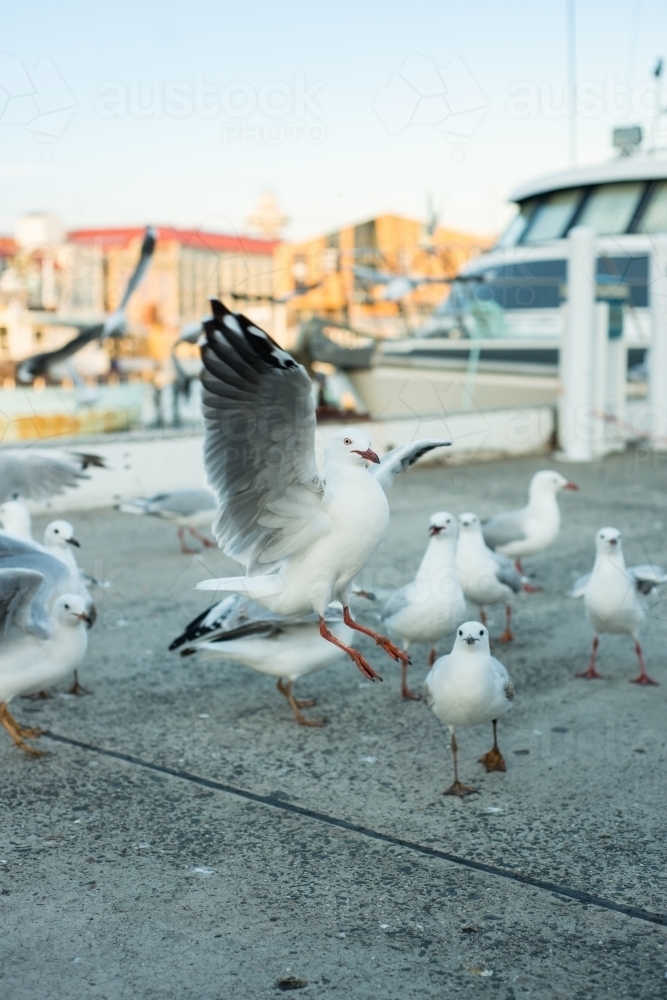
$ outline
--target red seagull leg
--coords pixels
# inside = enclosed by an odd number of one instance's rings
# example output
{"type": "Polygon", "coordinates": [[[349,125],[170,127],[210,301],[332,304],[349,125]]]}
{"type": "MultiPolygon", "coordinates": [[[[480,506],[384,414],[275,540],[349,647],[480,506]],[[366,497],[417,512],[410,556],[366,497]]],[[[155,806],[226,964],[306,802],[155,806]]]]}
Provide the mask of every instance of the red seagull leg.
{"type": "Polygon", "coordinates": [[[589,663],[588,669],[575,675],[577,677],[587,679],[602,679],[602,675],[599,674],[595,668],[596,657],[599,645],[599,637],[596,635],[593,641],[589,663]]]}
{"type": "Polygon", "coordinates": [[[184,537],[184,533],[185,529],[181,526],[177,530],[179,540],[181,548],[181,552],[184,554],[198,554],[198,550],[192,549],[187,547],[185,543],[184,537]]]}
{"type": "Polygon", "coordinates": [[[629,682],[646,686],[653,685],[658,687],[658,683],[648,676],[645,669],[642,650],[638,641],[635,641],[635,651],[639,662],[640,672],[638,676],[629,682]]]}
{"type": "Polygon", "coordinates": [[[382,677],[376,672],[359,652],[351,647],[347,646],[337,638],[333,634],[328,628],[323,618],[320,615],[320,635],[328,641],[347,653],[365,677],[370,680],[378,680],[382,681],[382,677]]]}
{"type": "Polygon", "coordinates": [[[194,528],[188,528],[190,534],[202,543],[204,547],[211,548],[217,548],[217,544],[213,541],[200,533],[194,528]]]}
{"type": "Polygon", "coordinates": [[[497,642],[501,644],[505,644],[514,640],[513,634],[511,630],[511,617],[512,613],[511,606],[507,603],[505,611],[505,628],[502,634],[498,638],[497,642]]]}
{"type": "Polygon", "coordinates": [[[408,654],[403,651],[388,638],[378,633],[355,622],[351,617],[348,605],[343,607],[344,623],[349,627],[373,638],[378,645],[391,657],[396,661],[406,665],[410,665],[412,661],[408,654]]]}
{"type": "Polygon", "coordinates": [[[516,558],[515,561],[515,567],[518,572],[522,575],[523,575],[522,563],[521,558],[516,558]]]}

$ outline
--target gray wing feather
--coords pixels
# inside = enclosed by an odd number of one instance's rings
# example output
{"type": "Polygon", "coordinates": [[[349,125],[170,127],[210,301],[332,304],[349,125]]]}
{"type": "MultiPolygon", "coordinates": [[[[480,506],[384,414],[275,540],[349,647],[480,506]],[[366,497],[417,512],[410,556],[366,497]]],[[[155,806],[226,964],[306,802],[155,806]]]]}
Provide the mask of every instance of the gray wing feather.
{"type": "Polygon", "coordinates": [[[48,606],[51,599],[61,584],[69,577],[70,569],[58,559],[52,556],[41,546],[18,539],[0,531],[0,569],[18,569],[36,571],[43,579],[32,602],[31,611],[32,626],[35,631],[44,636],[48,635],[48,606]]]}
{"type": "Polygon", "coordinates": [[[493,552],[497,567],[497,577],[499,581],[512,589],[515,593],[519,593],[523,588],[523,582],[521,574],[519,573],[511,560],[501,554],[493,552]]]}
{"type": "Polygon", "coordinates": [[[422,439],[393,449],[384,456],[379,465],[369,466],[369,471],[386,491],[392,486],[395,476],[400,473],[405,471],[424,455],[435,448],[450,446],[453,442],[442,439],[422,439]]]}
{"type": "Polygon", "coordinates": [[[654,589],[667,581],[667,575],[662,567],[646,564],[629,568],[628,571],[635,581],[637,589],[641,594],[648,595],[654,589]]]}
{"type": "MultiPolygon", "coordinates": [[[[318,623],[319,619],[316,613],[296,618],[287,618],[270,610],[240,595],[230,595],[193,620],[179,636],[171,644],[169,649],[174,650],[186,644],[192,646],[204,641],[226,641],[253,634],[274,634],[285,629],[318,623]]],[[[343,609],[330,604],[325,613],[325,621],[329,623],[341,622],[343,609]]]]}
{"type": "Polygon", "coordinates": [[[570,597],[579,598],[583,596],[586,587],[590,579],[592,574],[588,573],[577,579],[569,595],[570,597]]]}
{"type": "Polygon", "coordinates": [[[482,529],[485,542],[489,548],[495,549],[511,542],[521,540],[526,537],[522,524],[522,517],[523,511],[519,510],[497,515],[482,522],[482,529]]]}
{"type": "Polygon", "coordinates": [[[266,571],[288,555],[301,549],[330,525],[319,504],[324,490],[315,461],[315,410],[311,382],[305,369],[263,332],[242,315],[232,313],[216,300],[212,300],[213,317],[204,322],[206,340],[202,347],[202,403],[205,429],[204,458],[208,480],[217,495],[220,511],[212,529],[222,549],[247,568],[248,572],[266,571]]]}
{"type": "Polygon", "coordinates": [[[29,449],[8,449],[0,452],[0,504],[16,494],[27,499],[41,500],[57,494],[62,494],[66,488],[77,486],[81,478],[89,478],[82,473],[82,461],[76,458],[66,459],[41,451],[29,449]]]}
{"type": "Polygon", "coordinates": [[[31,606],[38,591],[44,580],[42,574],[34,570],[16,568],[8,569],[0,569],[0,636],[7,636],[13,624],[24,632],[31,632],[35,631],[30,614],[31,606]]]}

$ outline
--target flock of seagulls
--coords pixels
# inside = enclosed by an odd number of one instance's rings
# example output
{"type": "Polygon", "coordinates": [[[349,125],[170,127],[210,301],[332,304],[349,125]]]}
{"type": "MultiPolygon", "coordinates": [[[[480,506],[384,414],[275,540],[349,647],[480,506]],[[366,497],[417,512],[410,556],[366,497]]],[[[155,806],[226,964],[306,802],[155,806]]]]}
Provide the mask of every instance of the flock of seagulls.
{"type": "MultiPolygon", "coordinates": [[[[304,714],[316,701],[295,697],[295,683],[347,656],[369,682],[382,679],[378,669],[355,646],[363,634],[401,667],[401,697],[423,700],[450,732],[454,777],[445,794],[465,797],[476,790],[459,781],[456,732],[459,728],[492,724],[493,746],[480,760],[488,771],[506,770],[497,737],[497,722],[511,707],[515,689],[505,667],[492,655],[486,608],[497,604],[505,609],[505,627],[496,644],[512,642],[512,603],[518,593],[537,590],[524,574],[522,560],[547,549],[560,533],[559,491],[578,488],[559,473],[546,469],[532,477],[527,506],[481,521],[475,513],[436,512],[430,517],[424,553],[414,578],[392,594],[372,595],[355,584],[382,542],[390,520],[386,494],[395,478],[425,454],[452,442],[433,438],[393,449],[380,460],[366,431],[348,426],[330,436],[320,472],[315,453],[315,404],[311,380],[303,367],[252,322],[213,299],[211,317],[204,321],[201,339],[205,466],[210,490],[183,490],[124,501],[119,508],[128,513],[159,517],[174,524],[184,553],[186,531],[204,546],[217,545],[242,567],[242,575],[203,580],[197,589],[219,592],[220,600],[188,624],[169,646],[185,657],[196,653],[241,664],[274,678],[299,725],[321,727],[325,720],[304,714]],[[429,671],[421,694],[408,687],[409,651],[414,642],[430,645],[429,671]],[[350,607],[353,600],[375,600],[377,628],[358,622],[350,607]],[[454,635],[452,652],[438,658],[438,645],[454,635]],[[467,604],[475,607],[478,620],[465,621],[467,604]],[[215,543],[197,530],[211,523],[215,543]]],[[[39,734],[18,724],[7,708],[13,697],[43,690],[82,665],[96,612],[90,590],[104,585],[86,575],[76,563],[77,540],[70,522],[57,520],[48,525],[42,545],[34,540],[26,499],[40,499],[75,485],[91,466],[103,464],[95,456],[76,454],[58,456],[30,449],[0,452],[0,722],[25,753],[40,753],[26,741],[39,734]]],[[[654,684],[645,669],[638,633],[646,618],[645,597],[667,580],[661,567],[625,567],[619,531],[604,527],[596,537],[596,557],[592,572],[574,585],[573,596],[582,596],[594,636],[589,668],[578,676],[597,679],[596,658],[601,633],[626,633],[633,638],[639,664],[638,685],[654,684]]],[[[82,693],[76,674],[71,693],[82,693]]]]}

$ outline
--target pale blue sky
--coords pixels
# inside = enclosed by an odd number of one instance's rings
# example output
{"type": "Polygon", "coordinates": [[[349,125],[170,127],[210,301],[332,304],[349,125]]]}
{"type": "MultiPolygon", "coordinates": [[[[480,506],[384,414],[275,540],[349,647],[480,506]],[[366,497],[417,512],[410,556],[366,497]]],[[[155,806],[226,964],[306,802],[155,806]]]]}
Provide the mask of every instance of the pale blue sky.
{"type": "MultiPolygon", "coordinates": [[[[550,105],[558,109],[566,76],[565,0],[481,0],[466,4],[444,0],[342,2],[325,5],[293,1],[230,3],[125,0],[39,3],[4,10],[1,48],[29,70],[48,55],[73,96],[75,114],[53,142],[37,143],[24,122],[29,115],[17,101],[0,112],[0,231],[11,231],[16,217],[25,210],[52,209],[70,226],[164,223],[221,229],[242,228],[262,188],[272,188],[290,219],[288,235],[298,237],[387,211],[423,217],[427,190],[445,202],[444,223],[479,232],[494,230],[506,220],[505,195],[520,181],[567,166],[567,122],[563,116],[550,117],[550,105]],[[376,97],[405,63],[420,67],[428,91],[428,65],[459,67],[449,96],[464,108],[485,107],[481,122],[463,122],[469,138],[452,144],[431,124],[407,124],[410,88],[393,89],[374,111],[376,97]],[[531,97],[528,117],[517,117],[510,101],[519,86],[531,97]],[[198,112],[187,103],[197,79],[212,89],[198,112]],[[154,93],[163,104],[146,118],[136,115],[138,86],[142,87],[138,115],[154,93]],[[244,118],[233,113],[240,102],[256,100],[263,106],[244,118]],[[314,95],[298,108],[299,89],[314,95]]],[[[642,86],[659,55],[667,54],[667,4],[662,0],[577,0],[578,79],[591,83],[597,97],[578,125],[580,164],[608,158],[612,124],[639,120],[637,109],[612,117],[610,87],[642,86]]],[[[40,94],[56,110],[73,102],[48,70],[40,94]]],[[[437,117],[438,95],[418,111],[430,122],[437,117]]],[[[634,96],[648,106],[650,94],[639,89],[634,96]]],[[[625,97],[622,88],[614,99],[620,107],[625,97]]]]}

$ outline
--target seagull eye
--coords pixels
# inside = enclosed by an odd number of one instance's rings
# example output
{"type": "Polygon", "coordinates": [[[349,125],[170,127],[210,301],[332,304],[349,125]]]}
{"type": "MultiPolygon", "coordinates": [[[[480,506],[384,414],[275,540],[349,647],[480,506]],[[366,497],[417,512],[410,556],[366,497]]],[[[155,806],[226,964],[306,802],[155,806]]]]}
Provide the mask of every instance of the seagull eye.
{"type": "Polygon", "coordinates": [[[65,604],[64,606],[66,610],[69,610],[70,608],[69,604],[65,604]]]}
{"type": "Polygon", "coordinates": [[[484,631],[482,630],[481,629],[479,635],[482,636],[484,635],[484,631]]]}
{"type": "Polygon", "coordinates": [[[462,636],[463,634],[462,630],[459,630],[459,636],[462,636]]]}
{"type": "Polygon", "coordinates": [[[345,444],[344,445],[348,446],[352,444],[352,440],[350,438],[346,437],[343,442],[345,444]]]}

